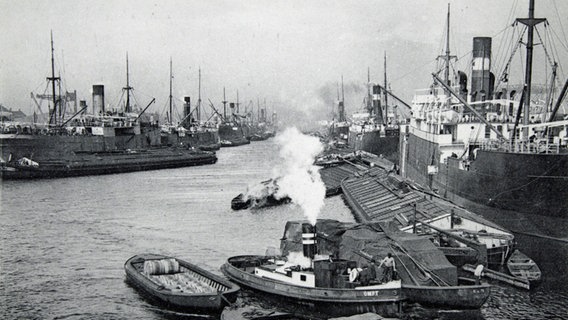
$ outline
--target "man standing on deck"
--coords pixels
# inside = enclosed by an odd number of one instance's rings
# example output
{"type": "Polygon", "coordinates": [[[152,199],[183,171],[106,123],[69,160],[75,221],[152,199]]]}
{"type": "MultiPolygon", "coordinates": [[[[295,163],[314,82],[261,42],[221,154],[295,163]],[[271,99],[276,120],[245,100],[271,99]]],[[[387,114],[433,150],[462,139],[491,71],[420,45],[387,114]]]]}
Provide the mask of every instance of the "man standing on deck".
{"type": "Polygon", "coordinates": [[[483,272],[484,268],[484,266],[483,264],[479,264],[474,271],[475,281],[476,279],[476,285],[482,284],[481,283],[481,279],[484,274],[483,272]]]}
{"type": "Polygon", "coordinates": [[[384,265],[383,273],[383,277],[381,281],[382,282],[389,282],[391,281],[393,276],[393,272],[396,271],[395,261],[391,253],[388,253],[386,257],[380,262],[379,268],[383,266],[384,265]]]}

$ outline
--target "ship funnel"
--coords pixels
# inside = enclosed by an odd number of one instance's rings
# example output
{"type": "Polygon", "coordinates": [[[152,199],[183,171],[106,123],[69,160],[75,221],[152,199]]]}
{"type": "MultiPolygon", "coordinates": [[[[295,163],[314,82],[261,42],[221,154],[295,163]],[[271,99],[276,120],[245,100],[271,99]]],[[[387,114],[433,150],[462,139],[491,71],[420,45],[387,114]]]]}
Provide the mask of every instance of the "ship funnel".
{"type": "Polygon", "coordinates": [[[84,110],[80,113],[84,114],[86,113],[87,105],[86,100],[80,100],[79,102],[80,106],[80,110],[84,110]]]}
{"type": "Polygon", "coordinates": [[[192,123],[189,115],[191,114],[191,99],[189,96],[185,96],[184,99],[184,114],[183,112],[184,123],[181,125],[187,126],[192,123]]]}
{"type": "Polygon", "coordinates": [[[373,85],[372,90],[372,112],[373,112],[375,116],[375,120],[377,124],[382,124],[384,123],[382,110],[381,105],[381,87],[378,85],[373,85]]]}
{"type": "Polygon", "coordinates": [[[93,112],[95,115],[99,113],[104,114],[105,110],[104,109],[105,102],[104,104],[104,85],[93,85],[93,112]]]}
{"type": "Polygon", "coordinates": [[[473,53],[472,51],[473,58],[471,88],[472,101],[483,101],[491,97],[493,93],[494,77],[490,72],[491,66],[491,51],[492,39],[489,37],[475,37],[473,40],[473,53]]]}
{"type": "Polygon", "coordinates": [[[309,223],[302,223],[302,235],[303,253],[306,258],[313,259],[317,251],[317,246],[316,233],[315,226],[313,226],[309,223]]]}

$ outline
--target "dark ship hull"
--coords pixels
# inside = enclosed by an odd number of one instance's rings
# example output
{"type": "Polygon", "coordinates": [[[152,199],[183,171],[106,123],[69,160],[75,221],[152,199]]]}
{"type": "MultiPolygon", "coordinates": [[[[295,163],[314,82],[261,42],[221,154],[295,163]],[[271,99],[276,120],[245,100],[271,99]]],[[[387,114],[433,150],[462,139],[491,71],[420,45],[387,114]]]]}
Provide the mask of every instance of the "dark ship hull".
{"type": "Polygon", "coordinates": [[[3,164],[0,170],[0,178],[8,180],[25,179],[56,178],[91,175],[97,175],[140,171],[213,164],[217,161],[216,153],[211,152],[172,148],[157,148],[135,152],[121,151],[78,155],[71,157],[41,160],[36,160],[38,165],[34,166],[14,164],[3,164]]]}
{"type": "Polygon", "coordinates": [[[170,133],[163,135],[161,140],[163,145],[172,146],[185,146],[197,148],[207,151],[212,151],[219,150],[221,146],[219,135],[217,131],[210,130],[212,131],[185,132],[182,136],[177,133],[170,133]]]}
{"type": "Polygon", "coordinates": [[[221,147],[227,147],[238,146],[251,143],[250,140],[246,138],[244,129],[241,125],[232,123],[224,123],[219,126],[219,131],[218,129],[219,136],[221,143],[221,147]]]}
{"type": "Polygon", "coordinates": [[[376,155],[381,155],[385,158],[397,164],[399,160],[399,130],[397,129],[381,134],[381,132],[377,130],[359,133],[358,132],[350,131],[348,140],[349,146],[355,150],[361,150],[372,153],[376,155]]]}
{"type": "Polygon", "coordinates": [[[74,153],[88,153],[109,152],[129,149],[133,150],[157,147],[161,145],[159,128],[149,127],[147,128],[142,128],[141,132],[135,132],[134,128],[124,128],[124,130],[118,130],[110,136],[88,134],[76,135],[64,133],[44,133],[40,132],[29,134],[0,134],[0,147],[2,159],[6,161],[19,159],[23,157],[27,157],[31,159],[45,159],[50,158],[65,159],[69,157],[74,153]]]}
{"type": "MultiPolygon", "coordinates": [[[[440,195],[458,203],[463,203],[463,198],[481,204],[524,213],[568,218],[568,190],[566,186],[566,178],[568,174],[568,154],[562,153],[553,154],[515,153],[478,150],[475,160],[471,161],[467,167],[462,166],[459,159],[449,157],[446,163],[439,164],[437,174],[431,175],[427,173],[432,157],[432,152],[439,152],[438,144],[418,137],[411,132],[408,137],[408,143],[405,151],[404,172],[406,177],[424,186],[429,186],[440,195]]],[[[439,158],[439,154],[435,154],[434,158],[439,158]]]]}

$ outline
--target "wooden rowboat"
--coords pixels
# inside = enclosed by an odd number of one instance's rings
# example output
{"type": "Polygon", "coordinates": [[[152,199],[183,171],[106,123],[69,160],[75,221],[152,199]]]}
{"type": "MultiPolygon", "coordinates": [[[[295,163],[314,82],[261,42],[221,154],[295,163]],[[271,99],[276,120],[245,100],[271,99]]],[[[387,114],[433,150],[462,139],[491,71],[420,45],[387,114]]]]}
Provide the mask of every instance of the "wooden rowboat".
{"type": "Polygon", "coordinates": [[[507,267],[510,273],[514,276],[519,278],[524,279],[530,282],[535,282],[541,280],[541,271],[537,264],[534,261],[518,250],[515,250],[511,255],[507,261],[507,267]]]}
{"type": "Polygon", "coordinates": [[[127,281],[155,301],[166,304],[170,308],[195,311],[220,312],[226,306],[236,301],[237,295],[240,288],[236,285],[225,279],[183,260],[157,254],[140,254],[128,259],[124,265],[127,281]]]}

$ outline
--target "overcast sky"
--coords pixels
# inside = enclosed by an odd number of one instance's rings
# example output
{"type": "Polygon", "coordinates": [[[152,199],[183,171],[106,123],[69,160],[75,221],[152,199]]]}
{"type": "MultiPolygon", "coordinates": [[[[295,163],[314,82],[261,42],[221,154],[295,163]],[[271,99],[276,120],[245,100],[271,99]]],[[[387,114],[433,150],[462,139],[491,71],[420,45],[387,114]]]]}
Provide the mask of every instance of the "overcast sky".
{"type": "MultiPolygon", "coordinates": [[[[446,0],[304,1],[221,1],[217,0],[199,1],[108,1],[84,0],[16,1],[0,0],[0,41],[2,48],[0,55],[0,103],[29,114],[35,108],[29,92],[43,93],[47,87],[46,77],[50,75],[50,31],[52,31],[55,49],[56,71],[63,79],[63,89],[76,92],[92,106],[91,88],[93,84],[105,84],[106,105],[117,104],[126,80],[126,52],[129,57],[130,79],[137,102],[143,107],[154,97],[156,101],[151,111],[163,113],[166,107],[169,91],[169,59],[173,60],[173,94],[180,111],[184,94],[197,98],[198,68],[202,69],[202,97],[220,107],[225,86],[228,100],[236,100],[237,89],[241,103],[266,99],[269,108],[274,106],[282,117],[300,112],[301,116],[314,114],[320,116],[337,94],[337,86],[343,76],[347,94],[346,101],[349,112],[359,109],[365,95],[364,88],[369,67],[372,81],[383,81],[383,54],[387,55],[387,70],[392,90],[409,102],[415,89],[428,87],[435,67],[433,62],[442,49],[446,22],[447,4],[451,4],[451,52],[461,58],[471,51],[472,36],[497,36],[518,17],[527,17],[529,0],[502,0],[450,1],[446,0]]],[[[568,54],[568,1],[554,0],[536,0],[536,17],[547,17],[554,32],[558,63],[566,65],[568,54]]],[[[568,70],[562,70],[561,81],[565,80],[568,70]]],[[[493,51],[497,51],[499,45],[494,38],[493,51]]]]}

